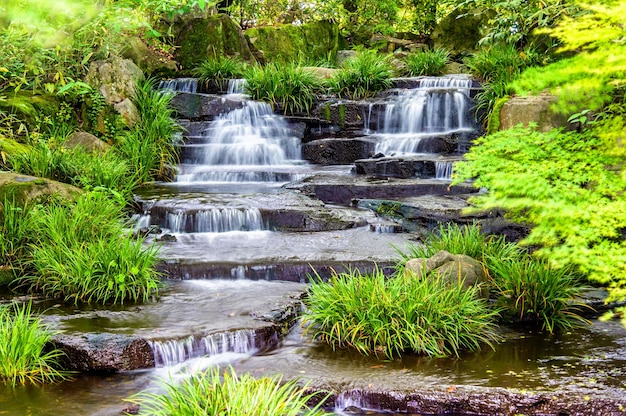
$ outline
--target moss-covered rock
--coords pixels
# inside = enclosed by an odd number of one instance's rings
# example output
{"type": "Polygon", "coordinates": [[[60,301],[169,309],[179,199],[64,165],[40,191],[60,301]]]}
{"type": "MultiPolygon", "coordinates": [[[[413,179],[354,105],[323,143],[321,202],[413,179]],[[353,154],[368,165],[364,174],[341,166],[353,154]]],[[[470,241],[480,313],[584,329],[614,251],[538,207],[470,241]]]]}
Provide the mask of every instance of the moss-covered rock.
{"type": "MultiPolygon", "coordinates": [[[[58,198],[72,200],[82,192],[79,188],[73,186],[48,179],[19,174],[17,173],[0,171],[0,202],[4,201],[5,197],[10,198],[19,206],[34,203],[43,203],[52,198],[58,198]]],[[[2,214],[0,209],[0,216],[2,214]]]]}
{"type": "Polygon", "coordinates": [[[200,65],[204,60],[221,56],[237,57],[248,62],[253,62],[254,58],[240,28],[228,15],[219,14],[205,18],[195,18],[182,22],[175,41],[179,47],[177,53],[177,59],[184,71],[189,71],[200,65]]]}
{"type": "Polygon", "coordinates": [[[476,51],[480,39],[485,35],[484,30],[487,26],[488,21],[491,11],[487,12],[476,13],[459,10],[456,10],[441,20],[431,35],[431,39],[435,47],[445,48],[451,51],[453,56],[467,54],[476,51]]]}
{"type": "Polygon", "coordinates": [[[147,76],[162,78],[167,78],[174,77],[178,69],[176,62],[173,58],[164,52],[151,48],[139,37],[131,37],[128,41],[122,53],[123,58],[131,59],[147,76]]]}
{"type": "Polygon", "coordinates": [[[258,51],[263,60],[287,62],[297,61],[301,58],[311,60],[334,58],[340,44],[339,30],[337,25],[329,21],[320,21],[299,25],[288,24],[273,26],[257,27],[246,30],[245,34],[249,41],[252,48],[258,51]]]}

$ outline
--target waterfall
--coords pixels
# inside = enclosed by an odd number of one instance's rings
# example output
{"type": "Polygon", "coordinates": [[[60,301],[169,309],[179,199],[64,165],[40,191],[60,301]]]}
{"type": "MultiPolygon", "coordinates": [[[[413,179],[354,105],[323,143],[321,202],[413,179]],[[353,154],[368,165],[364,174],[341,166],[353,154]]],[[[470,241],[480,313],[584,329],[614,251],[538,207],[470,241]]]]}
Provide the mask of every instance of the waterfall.
{"type": "Polygon", "coordinates": [[[192,336],[179,340],[155,341],[150,341],[149,343],[153,351],[156,367],[166,367],[181,363],[191,358],[229,353],[252,353],[256,351],[255,342],[255,332],[252,330],[240,330],[236,331],[213,334],[200,338],[196,338],[192,336]]]}
{"type": "Polygon", "coordinates": [[[195,78],[179,78],[177,79],[163,80],[159,82],[158,89],[162,89],[171,90],[176,92],[195,93],[197,92],[198,80],[195,78]]]}
{"type": "Polygon", "coordinates": [[[435,161],[435,179],[441,179],[448,180],[452,179],[453,167],[453,162],[449,162],[435,161]]]}
{"type": "Polygon", "coordinates": [[[461,132],[472,132],[475,128],[475,122],[471,114],[472,99],[470,97],[471,79],[467,77],[452,76],[448,77],[425,77],[420,80],[419,87],[401,91],[386,105],[382,125],[378,124],[377,134],[380,138],[376,147],[376,152],[385,154],[402,153],[400,154],[416,153],[420,140],[426,137],[443,136],[461,132]]]}
{"type": "Polygon", "coordinates": [[[214,208],[213,209],[191,212],[168,212],[165,217],[164,227],[175,233],[190,232],[212,232],[216,233],[234,231],[258,231],[264,229],[261,213],[258,209],[214,208]]]}
{"type": "Polygon", "coordinates": [[[227,94],[244,94],[245,92],[245,87],[247,83],[245,79],[229,79],[227,90],[227,94]]]}

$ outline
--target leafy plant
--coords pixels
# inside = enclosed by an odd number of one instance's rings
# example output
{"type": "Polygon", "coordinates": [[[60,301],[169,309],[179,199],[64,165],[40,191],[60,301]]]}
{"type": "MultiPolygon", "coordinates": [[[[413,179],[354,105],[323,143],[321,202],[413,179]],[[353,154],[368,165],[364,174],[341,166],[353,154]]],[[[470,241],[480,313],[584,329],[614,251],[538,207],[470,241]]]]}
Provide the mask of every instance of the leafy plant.
{"type": "Polygon", "coordinates": [[[443,48],[435,48],[433,49],[425,50],[412,53],[407,56],[404,61],[406,68],[406,76],[437,76],[442,75],[445,67],[449,62],[450,58],[450,52],[443,48]]]}
{"type": "Polygon", "coordinates": [[[20,276],[24,266],[24,260],[28,255],[31,232],[31,223],[29,214],[30,208],[28,205],[21,206],[15,202],[15,195],[6,195],[5,193],[3,202],[0,207],[0,216],[3,220],[0,224],[0,286],[5,285],[10,283],[20,276]]]}
{"type": "Polygon", "coordinates": [[[39,317],[33,315],[31,308],[31,303],[20,305],[16,303],[4,305],[0,304],[0,337],[3,341],[0,345],[0,381],[11,386],[30,384],[44,383],[66,378],[69,374],[59,369],[58,360],[64,353],[57,349],[46,349],[53,334],[42,321],[39,317]]]}
{"type": "Polygon", "coordinates": [[[345,61],[340,69],[329,81],[329,88],[331,92],[341,97],[352,99],[361,99],[373,96],[378,92],[390,88],[391,84],[391,77],[392,73],[389,58],[386,56],[380,56],[374,51],[363,51],[355,57],[345,61]]]}
{"type": "Polygon", "coordinates": [[[145,301],[158,291],[160,274],[155,270],[158,250],[154,245],[144,248],[141,240],[135,240],[124,234],[124,206],[110,199],[104,192],[94,191],[81,196],[75,204],[55,203],[40,207],[33,215],[33,232],[35,236],[32,247],[32,256],[29,262],[34,271],[34,275],[25,277],[23,282],[47,296],[73,302],[122,303],[127,300],[136,301],[145,301]]]}
{"type": "Polygon", "coordinates": [[[309,113],[321,89],[321,83],[315,75],[294,63],[288,64],[269,64],[263,67],[251,67],[246,76],[246,91],[252,99],[268,102],[274,107],[281,110],[285,114],[300,112],[309,113]]]}
{"type": "Polygon", "coordinates": [[[213,80],[220,81],[233,78],[241,78],[244,76],[246,68],[246,64],[237,58],[226,56],[221,56],[216,58],[210,58],[201,63],[199,67],[195,68],[193,72],[201,81],[206,82],[213,80]]]}
{"type": "Polygon", "coordinates": [[[159,416],[219,415],[228,416],[251,415],[316,416],[324,413],[319,409],[323,400],[315,407],[309,408],[306,403],[316,396],[316,393],[308,394],[305,387],[299,387],[294,380],[283,384],[281,376],[255,379],[249,374],[239,375],[231,368],[221,376],[219,368],[211,368],[206,372],[186,379],[180,383],[164,382],[165,395],[144,391],[129,400],[137,404],[150,415],[159,416]]]}
{"type": "Polygon", "coordinates": [[[478,287],[465,289],[460,285],[451,286],[439,278],[399,274],[392,278],[387,278],[382,271],[377,269],[372,274],[364,275],[357,271],[346,273],[334,273],[327,283],[316,276],[304,301],[307,308],[303,316],[303,323],[308,325],[305,332],[335,348],[350,347],[365,355],[374,354],[389,358],[407,352],[411,352],[433,356],[458,356],[462,350],[479,350],[482,344],[492,345],[498,338],[493,321],[498,313],[488,306],[486,302],[478,298],[478,287]]]}
{"type": "Polygon", "coordinates": [[[174,174],[173,168],[178,162],[178,149],[176,144],[181,127],[177,124],[173,116],[174,112],[170,105],[173,93],[166,91],[160,91],[156,89],[156,80],[149,79],[139,83],[135,91],[134,102],[139,111],[140,119],[128,134],[123,138],[119,148],[120,152],[129,163],[139,186],[154,179],[161,180],[170,180],[174,174]]]}

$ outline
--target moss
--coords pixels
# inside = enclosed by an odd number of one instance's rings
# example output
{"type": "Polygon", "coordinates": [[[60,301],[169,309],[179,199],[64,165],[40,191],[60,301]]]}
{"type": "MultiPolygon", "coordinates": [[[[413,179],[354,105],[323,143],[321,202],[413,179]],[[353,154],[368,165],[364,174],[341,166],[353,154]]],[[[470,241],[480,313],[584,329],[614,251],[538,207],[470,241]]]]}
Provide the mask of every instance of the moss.
{"type": "Polygon", "coordinates": [[[343,127],[345,126],[345,122],[346,108],[344,104],[341,104],[338,109],[339,113],[339,116],[340,126],[343,127]]]}
{"type": "Polygon", "coordinates": [[[331,121],[331,114],[330,103],[327,103],[321,108],[323,116],[327,121],[331,121]]]}
{"type": "Polygon", "coordinates": [[[340,45],[340,39],[338,25],[328,21],[318,21],[299,26],[287,24],[270,27],[258,27],[249,29],[244,33],[254,48],[262,52],[264,59],[268,61],[291,62],[302,60],[310,61],[333,59],[340,45]]]}
{"type": "Polygon", "coordinates": [[[28,203],[44,203],[52,198],[73,199],[82,192],[79,188],[51,180],[24,175],[11,172],[0,172],[0,202],[7,198],[14,199],[18,206],[22,206],[28,203]]]}
{"type": "Polygon", "coordinates": [[[198,66],[208,58],[214,58],[220,56],[235,56],[249,62],[255,61],[241,30],[229,16],[223,14],[219,14],[208,18],[198,18],[192,19],[182,25],[176,40],[179,47],[177,57],[183,69],[189,71],[198,66]]]}
{"type": "Polygon", "coordinates": [[[496,132],[500,129],[500,113],[503,105],[511,98],[507,96],[498,99],[495,103],[491,113],[488,118],[487,128],[486,133],[487,135],[492,134],[496,132]]]}

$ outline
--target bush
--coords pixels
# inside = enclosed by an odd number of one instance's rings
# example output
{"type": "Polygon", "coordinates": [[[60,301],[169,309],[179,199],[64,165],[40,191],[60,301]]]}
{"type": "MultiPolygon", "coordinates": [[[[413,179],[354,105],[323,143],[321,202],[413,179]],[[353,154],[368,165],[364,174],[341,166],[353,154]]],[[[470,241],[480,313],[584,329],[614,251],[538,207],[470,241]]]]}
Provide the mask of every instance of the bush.
{"type": "Polygon", "coordinates": [[[526,322],[535,322],[550,333],[557,329],[565,329],[573,327],[577,322],[585,322],[577,313],[582,305],[577,299],[582,284],[580,277],[569,268],[555,268],[540,259],[535,259],[517,244],[506,242],[503,236],[483,235],[477,225],[465,226],[450,223],[440,226],[437,230],[426,237],[423,246],[409,246],[407,253],[400,252],[402,262],[397,266],[400,270],[404,267],[404,263],[411,258],[427,258],[442,250],[455,254],[465,254],[481,262],[489,275],[493,291],[498,300],[498,305],[505,320],[520,320],[526,322]]]}
{"type": "Polygon", "coordinates": [[[305,329],[315,338],[329,344],[334,348],[343,347],[353,348],[365,355],[374,354],[389,358],[404,352],[412,352],[434,356],[458,356],[462,350],[479,350],[482,344],[490,345],[497,340],[496,327],[493,322],[497,314],[478,295],[478,286],[467,289],[446,284],[442,279],[400,274],[388,279],[381,270],[376,270],[370,275],[362,275],[358,272],[334,274],[327,283],[318,278],[312,284],[305,300],[306,310],[303,317],[303,322],[310,325],[305,329]]]}
{"type": "Polygon", "coordinates": [[[415,52],[410,54],[405,58],[406,74],[408,76],[438,76],[443,74],[443,70],[450,60],[450,52],[442,47],[428,50],[415,52]]]}
{"type": "Polygon", "coordinates": [[[219,415],[224,416],[257,415],[302,416],[313,416],[325,414],[319,410],[319,405],[313,408],[308,408],[307,403],[316,394],[305,394],[306,387],[300,388],[293,381],[282,383],[281,377],[265,377],[256,379],[248,374],[239,377],[231,367],[221,378],[219,368],[212,368],[205,373],[186,379],[181,384],[165,383],[165,395],[146,392],[139,393],[130,400],[140,405],[143,412],[155,416],[219,415]]]}
{"type": "Polygon", "coordinates": [[[374,51],[363,51],[355,57],[344,62],[341,68],[329,81],[330,87],[330,91],[340,97],[352,99],[361,99],[373,96],[378,92],[390,88],[392,84],[391,78],[392,74],[389,58],[385,56],[380,56],[374,51]]]}
{"type": "Polygon", "coordinates": [[[0,344],[0,381],[8,385],[43,383],[65,378],[68,374],[58,369],[58,360],[63,353],[58,349],[46,350],[46,346],[51,338],[52,334],[39,318],[34,316],[31,312],[31,304],[20,305],[16,304],[6,305],[0,305],[0,344]]]}
{"type": "Polygon", "coordinates": [[[0,286],[9,284],[15,280],[22,273],[24,265],[24,260],[30,251],[29,245],[32,234],[32,228],[29,213],[30,208],[27,206],[20,206],[16,204],[14,196],[5,195],[0,211],[1,220],[0,225],[0,286]]]}
{"type": "Polygon", "coordinates": [[[280,109],[285,114],[300,112],[309,113],[321,88],[321,83],[315,75],[292,63],[290,64],[270,64],[263,67],[253,67],[247,72],[246,79],[247,83],[246,90],[251,99],[264,101],[270,103],[272,107],[280,109]]]}
{"type": "Polygon", "coordinates": [[[159,289],[159,273],[155,270],[158,250],[154,245],[144,249],[141,240],[135,240],[124,234],[124,207],[101,192],[90,192],[80,197],[75,204],[65,203],[53,203],[32,211],[33,234],[36,235],[29,265],[33,268],[35,276],[24,277],[25,283],[30,284],[32,289],[41,291],[46,296],[75,302],[122,303],[127,300],[136,301],[145,301],[159,289]]]}

